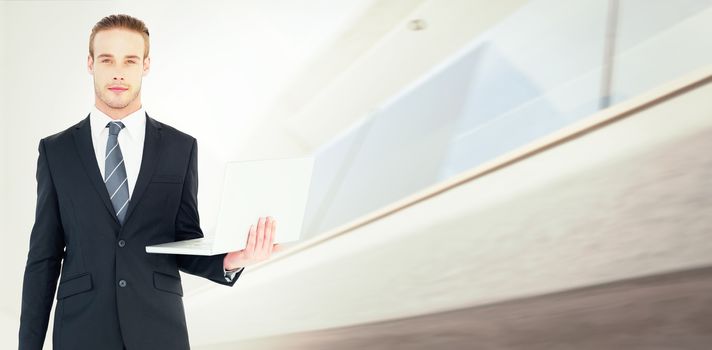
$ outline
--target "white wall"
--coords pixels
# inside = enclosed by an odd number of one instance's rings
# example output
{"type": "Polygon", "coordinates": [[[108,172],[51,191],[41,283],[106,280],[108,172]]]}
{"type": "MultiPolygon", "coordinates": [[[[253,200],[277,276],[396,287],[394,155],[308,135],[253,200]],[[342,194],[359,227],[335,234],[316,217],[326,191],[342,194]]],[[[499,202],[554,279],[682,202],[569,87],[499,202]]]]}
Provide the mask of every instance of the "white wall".
{"type": "MultiPolygon", "coordinates": [[[[8,135],[5,125],[6,118],[5,103],[5,83],[0,83],[0,222],[3,223],[3,228],[0,232],[4,238],[13,233],[6,221],[7,216],[5,212],[7,208],[6,202],[8,201],[6,178],[6,173],[9,168],[6,156],[6,143],[8,135]]],[[[16,336],[18,320],[12,315],[12,308],[0,307],[0,340],[0,344],[7,344],[16,347],[16,336]]],[[[5,2],[0,2],[0,82],[4,82],[6,78],[5,50],[6,20],[5,2]]],[[[15,265],[7,266],[4,256],[0,262],[0,275],[7,276],[9,271],[15,271],[15,265]]],[[[18,299],[19,295],[15,294],[9,295],[13,301],[18,299]]],[[[18,291],[13,289],[13,293],[18,291]]]]}

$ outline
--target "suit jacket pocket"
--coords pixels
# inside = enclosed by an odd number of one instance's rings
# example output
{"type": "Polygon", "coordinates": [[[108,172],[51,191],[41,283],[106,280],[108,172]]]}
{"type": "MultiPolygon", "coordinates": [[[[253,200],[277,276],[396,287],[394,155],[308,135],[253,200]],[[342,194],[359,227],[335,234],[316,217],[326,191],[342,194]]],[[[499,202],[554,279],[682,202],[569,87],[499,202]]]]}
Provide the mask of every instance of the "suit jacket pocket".
{"type": "Polygon", "coordinates": [[[180,176],[176,175],[160,175],[160,174],[152,177],[151,182],[154,183],[180,183],[182,182],[182,178],[180,176]]]}
{"type": "Polygon", "coordinates": [[[67,278],[63,281],[60,281],[57,293],[57,300],[62,299],[70,296],[88,291],[92,289],[92,281],[90,272],[86,272],[81,274],[72,276],[67,278]]]}
{"type": "Polygon", "coordinates": [[[158,271],[154,271],[154,286],[156,289],[176,294],[180,296],[183,296],[181,281],[180,277],[169,275],[158,271]]]}

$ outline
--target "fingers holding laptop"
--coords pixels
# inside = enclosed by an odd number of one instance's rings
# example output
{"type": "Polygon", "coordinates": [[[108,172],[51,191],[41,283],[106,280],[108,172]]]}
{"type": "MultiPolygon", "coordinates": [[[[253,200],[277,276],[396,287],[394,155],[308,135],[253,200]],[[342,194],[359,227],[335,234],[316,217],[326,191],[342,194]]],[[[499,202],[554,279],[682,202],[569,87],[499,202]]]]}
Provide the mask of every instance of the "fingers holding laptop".
{"type": "Polygon", "coordinates": [[[265,260],[269,258],[272,252],[278,251],[282,248],[281,245],[273,243],[276,232],[276,220],[270,216],[266,217],[267,218],[260,217],[256,226],[252,225],[250,228],[246,244],[246,250],[251,251],[255,257],[263,257],[265,260]]]}
{"type": "Polygon", "coordinates": [[[260,217],[256,225],[251,225],[248,235],[245,249],[228,253],[224,259],[224,266],[226,270],[230,270],[254,264],[269,259],[272,253],[281,251],[283,247],[279,244],[273,243],[277,227],[275,219],[269,216],[267,217],[260,217]]]}

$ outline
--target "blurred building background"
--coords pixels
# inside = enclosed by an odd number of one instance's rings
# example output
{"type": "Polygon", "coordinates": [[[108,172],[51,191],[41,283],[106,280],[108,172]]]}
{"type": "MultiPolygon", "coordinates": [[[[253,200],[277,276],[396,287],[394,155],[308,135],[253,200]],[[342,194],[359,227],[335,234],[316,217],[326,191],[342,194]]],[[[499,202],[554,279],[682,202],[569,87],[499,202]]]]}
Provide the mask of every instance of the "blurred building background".
{"type": "MultiPolygon", "coordinates": [[[[6,285],[0,292],[0,342],[2,348],[17,347],[22,276],[34,217],[36,152],[39,139],[72,125],[87,115],[93,102],[92,83],[85,66],[90,28],[105,15],[124,12],[145,20],[151,32],[152,71],[143,82],[143,103],[150,116],[197,137],[199,146],[201,226],[209,236],[216,224],[224,163],[232,160],[317,155],[301,241],[266,263],[249,267],[231,289],[182,273],[187,320],[194,349],[709,349],[712,344],[712,94],[712,0],[487,0],[107,1],[0,1],[0,213],[5,248],[0,266],[6,285]]],[[[51,321],[45,348],[51,348],[51,321]]]]}

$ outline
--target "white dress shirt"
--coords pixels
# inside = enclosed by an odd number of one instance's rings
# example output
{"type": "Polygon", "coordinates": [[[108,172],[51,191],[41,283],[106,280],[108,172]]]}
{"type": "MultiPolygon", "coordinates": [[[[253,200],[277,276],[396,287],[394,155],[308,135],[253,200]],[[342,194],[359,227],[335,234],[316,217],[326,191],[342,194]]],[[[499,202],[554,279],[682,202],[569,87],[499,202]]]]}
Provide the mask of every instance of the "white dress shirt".
{"type": "MultiPolygon", "coordinates": [[[[130,199],[137,180],[142,159],[145,136],[146,120],[145,109],[142,107],[135,112],[119,120],[126,126],[118,133],[118,139],[119,147],[121,151],[127,175],[128,190],[130,199]]],[[[114,120],[98,109],[94,106],[90,114],[91,136],[97,162],[103,181],[105,174],[105,156],[109,133],[108,123],[114,120]]],[[[223,268],[225,279],[230,283],[237,272],[243,268],[241,267],[237,269],[228,271],[223,268]]]]}
{"type": "MultiPolygon", "coordinates": [[[[120,120],[126,127],[118,133],[118,142],[123,158],[127,176],[128,190],[130,199],[137,180],[142,158],[146,123],[145,110],[142,108],[137,111],[127,116],[120,120]]],[[[97,161],[102,178],[105,178],[105,162],[106,148],[110,129],[106,127],[108,123],[114,120],[96,108],[95,106],[90,114],[91,135],[97,161]]]]}

